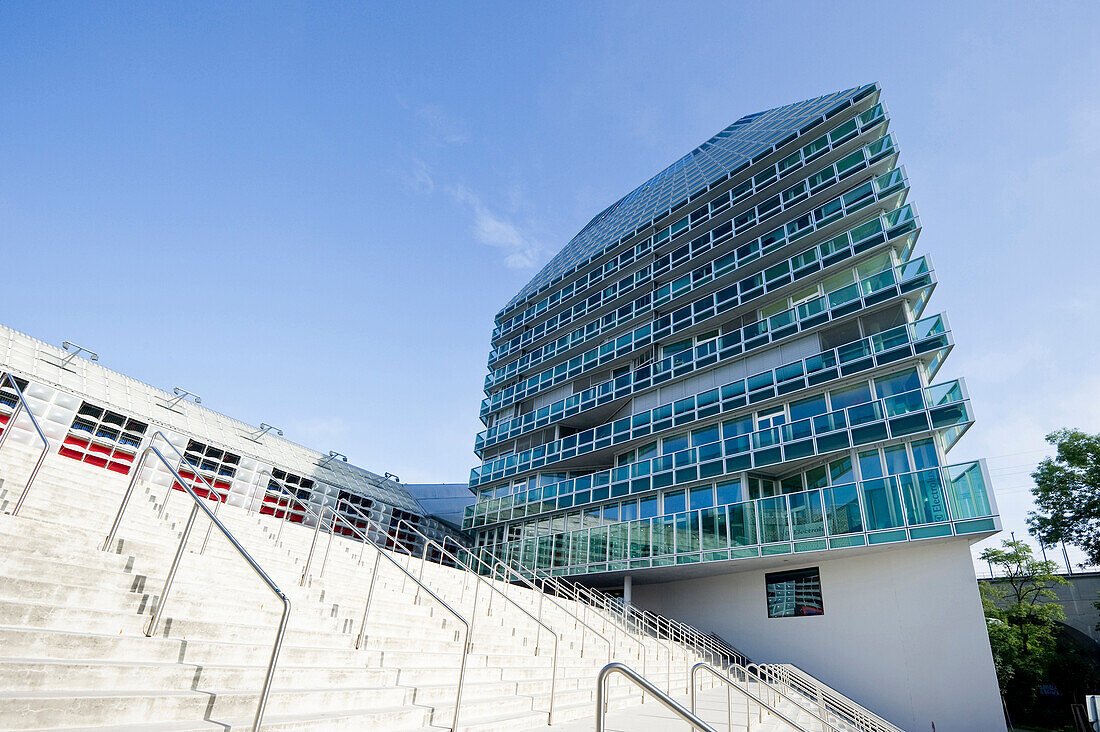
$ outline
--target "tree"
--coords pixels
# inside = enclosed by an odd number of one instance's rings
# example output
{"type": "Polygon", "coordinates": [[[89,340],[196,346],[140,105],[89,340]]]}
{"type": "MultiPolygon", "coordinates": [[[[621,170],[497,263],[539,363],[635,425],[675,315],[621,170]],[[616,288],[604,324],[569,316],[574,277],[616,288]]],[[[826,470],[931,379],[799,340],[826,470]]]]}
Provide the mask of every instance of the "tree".
{"type": "Polygon", "coordinates": [[[1057,641],[1061,622],[1065,617],[1061,606],[1047,601],[1058,598],[1050,587],[1068,582],[1054,573],[1057,565],[1053,562],[1035,559],[1030,548],[1024,541],[1004,540],[1001,548],[987,548],[980,558],[998,568],[1003,577],[988,583],[982,583],[980,589],[999,684],[1014,713],[1030,711],[1035,703],[1039,686],[1047,681],[1057,656],[1057,641]]]}
{"type": "Polygon", "coordinates": [[[1057,447],[1057,457],[1044,459],[1030,476],[1036,481],[1032,492],[1039,510],[1028,513],[1029,531],[1045,544],[1052,545],[1062,541],[1075,545],[1085,552],[1091,564],[1100,564],[1100,434],[1091,435],[1076,429],[1064,429],[1047,435],[1046,440],[1057,447]]]}

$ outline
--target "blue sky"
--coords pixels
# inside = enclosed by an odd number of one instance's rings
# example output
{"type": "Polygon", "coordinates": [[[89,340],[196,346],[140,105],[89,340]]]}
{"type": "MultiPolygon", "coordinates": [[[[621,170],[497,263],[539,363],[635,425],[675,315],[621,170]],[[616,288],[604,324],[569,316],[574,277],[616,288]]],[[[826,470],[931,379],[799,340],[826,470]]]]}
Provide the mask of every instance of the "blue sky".
{"type": "Polygon", "coordinates": [[[881,81],[924,226],[918,250],[933,256],[941,283],[930,308],[949,312],[958,345],[942,376],[966,375],[979,421],[951,458],[989,457],[1006,528],[1023,534],[1030,469],[1044,455],[1043,433],[1064,425],[1100,432],[1098,235],[1088,222],[1100,203],[1100,5],[1093,3],[644,3],[126,4],[8,2],[0,7],[0,248],[6,256],[0,322],[55,344],[67,339],[96,348],[104,365],[165,388],[180,386],[203,396],[203,404],[253,423],[272,422],[294,440],[414,482],[467,480],[493,314],[593,215],[741,115],[872,81],[881,81]]]}

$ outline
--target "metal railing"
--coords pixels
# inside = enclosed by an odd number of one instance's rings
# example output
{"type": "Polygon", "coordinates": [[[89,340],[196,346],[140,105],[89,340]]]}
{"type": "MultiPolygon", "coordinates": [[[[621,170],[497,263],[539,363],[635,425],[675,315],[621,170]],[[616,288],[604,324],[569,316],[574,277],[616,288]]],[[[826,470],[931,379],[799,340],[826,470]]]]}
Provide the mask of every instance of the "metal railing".
{"type": "Polygon", "coordinates": [[[109,550],[114,541],[135,486],[149,456],[153,455],[163,464],[191,498],[194,505],[189,515],[164,585],[154,611],[145,630],[146,637],[152,637],[157,629],[198,513],[200,509],[281,602],[283,610],[252,725],[252,732],[259,732],[279,656],[287,628],[291,607],[290,600],[232,533],[215,515],[154,444],[159,436],[175,453],[179,452],[162,432],[158,431],[151,437],[149,445],[142,451],[114,521],[102,547],[103,552],[109,550]]]}
{"type": "Polygon", "coordinates": [[[751,732],[751,704],[758,704],[760,718],[765,710],[798,732],[810,732],[771,705],[740,686],[733,680],[708,664],[700,662],[694,665],[690,672],[690,698],[691,710],[693,714],[696,708],[696,684],[695,680],[698,672],[704,670],[725,683],[727,691],[727,706],[729,725],[729,729],[733,730],[732,713],[732,701],[728,690],[735,690],[746,699],[746,732],[751,732]]]}
{"type": "Polygon", "coordinates": [[[821,709],[836,716],[859,730],[867,732],[903,732],[900,728],[818,680],[792,664],[763,664],[759,667],[773,679],[809,699],[816,700],[821,709]]]}
{"type": "Polygon", "coordinates": [[[7,382],[15,393],[17,400],[9,419],[0,436],[0,450],[2,448],[9,435],[13,430],[17,418],[22,411],[26,413],[43,444],[43,448],[25,485],[10,514],[17,515],[44,460],[49,451],[50,445],[37,420],[26,401],[14,377],[9,373],[4,373],[0,378],[0,388],[7,382]]]}
{"type": "MultiPolygon", "coordinates": [[[[735,671],[744,676],[747,689],[749,682],[756,682],[758,690],[762,689],[774,703],[775,700],[785,701],[793,705],[802,712],[811,716],[820,723],[821,732],[848,732],[846,728],[841,727],[821,715],[830,713],[819,701],[817,705],[821,713],[815,711],[801,701],[797,697],[807,698],[800,693],[788,693],[765,680],[766,672],[763,672],[759,664],[741,665],[733,662],[727,669],[727,675],[732,676],[730,672],[735,671]]],[[[758,696],[765,695],[761,692],[758,696]]]]}
{"type": "MultiPolygon", "coordinates": [[[[685,721],[692,725],[693,730],[704,732],[717,732],[714,728],[701,719],[691,710],[687,709],[631,668],[619,662],[613,662],[602,668],[597,677],[596,702],[596,719],[595,728],[596,732],[604,732],[607,701],[607,679],[613,672],[622,675],[646,692],[648,692],[668,709],[685,721]]],[[[694,696],[692,700],[694,706],[694,696]]]]}
{"type": "MultiPolygon", "coordinates": [[[[608,647],[608,662],[610,663],[614,653],[614,643],[604,634],[593,627],[579,616],[557,601],[546,592],[537,587],[531,580],[520,575],[505,565],[501,565],[516,575],[529,588],[538,593],[539,599],[537,614],[541,619],[542,615],[543,601],[549,597],[551,603],[574,620],[606,643],[608,647]]],[[[470,551],[469,555],[483,566],[488,567],[492,574],[491,578],[495,580],[495,567],[487,564],[483,559],[470,551]]],[[[582,655],[585,634],[581,632],[581,651],[582,655]]],[[[644,645],[641,659],[644,664],[644,645]]]]}
{"type": "MultiPolygon", "coordinates": [[[[491,602],[494,592],[500,595],[538,625],[540,630],[536,632],[536,641],[534,652],[538,656],[541,641],[541,629],[545,629],[553,637],[554,641],[548,724],[553,725],[554,696],[555,696],[560,635],[549,626],[492,583],[473,570],[445,547],[429,537],[404,519],[399,519],[396,528],[400,529],[403,524],[425,542],[424,555],[421,559],[421,570],[420,579],[423,580],[423,571],[427,561],[428,548],[433,545],[441,552],[441,556],[446,556],[467,574],[474,577],[475,581],[485,584],[490,590],[490,599],[489,612],[491,612],[491,602]]],[[[363,519],[380,529],[379,525],[357,507],[344,502],[344,506],[353,510],[363,519]]],[[[476,600],[471,612],[476,613],[476,600]]],[[[583,658],[583,633],[581,654],[583,658]]],[[[465,589],[465,579],[464,577],[463,600],[465,589]]]]}
{"type": "MultiPolygon", "coordinates": [[[[644,624],[654,630],[652,637],[667,651],[672,650],[660,643],[663,623],[666,639],[687,647],[698,656],[720,663],[736,660],[748,661],[741,654],[731,655],[717,645],[711,637],[679,622],[647,611],[640,611],[632,605],[625,605],[622,600],[580,583],[565,581],[537,569],[523,567],[530,577],[493,556],[494,561],[491,566],[471,550],[465,550],[483,566],[491,568],[492,576],[496,578],[496,568],[501,567],[537,591],[545,593],[547,584],[553,586],[558,596],[571,599],[583,608],[590,608],[597,612],[597,617],[644,647],[634,636],[635,631],[623,625],[624,620],[634,625],[635,619],[631,616],[643,614],[644,624]],[[544,584],[541,589],[533,584],[532,579],[544,584]]],[[[685,653],[685,662],[690,669],[691,658],[685,653]]]]}
{"type": "MultiPolygon", "coordinates": [[[[456,692],[455,707],[451,730],[458,732],[461,704],[468,657],[471,651],[473,635],[473,616],[468,620],[448,603],[424,584],[391,556],[384,548],[379,546],[342,515],[329,506],[323,506],[320,512],[312,513],[319,518],[315,528],[313,544],[303,577],[308,575],[310,560],[316,545],[317,532],[323,522],[324,512],[329,510],[333,516],[332,529],[337,522],[341,522],[366,545],[375,549],[375,559],[360,627],[355,643],[355,649],[362,648],[366,635],[366,630],[381,559],[385,559],[430,596],[465,627],[462,653],[456,692]]],[[[303,503],[299,498],[293,497],[296,502],[303,503]]],[[[477,590],[475,589],[475,608],[477,600],[477,590]]],[[[272,477],[277,486],[280,482],[272,477]]],[[[283,490],[289,493],[283,485],[283,490]]],[[[330,545],[332,533],[330,530],[330,545]]]]}

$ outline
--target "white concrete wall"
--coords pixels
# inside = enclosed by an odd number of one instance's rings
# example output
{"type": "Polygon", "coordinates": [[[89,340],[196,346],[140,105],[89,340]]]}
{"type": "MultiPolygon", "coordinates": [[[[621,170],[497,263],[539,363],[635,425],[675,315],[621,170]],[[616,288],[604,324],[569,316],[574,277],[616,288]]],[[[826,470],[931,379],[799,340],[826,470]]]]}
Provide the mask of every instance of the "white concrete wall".
{"type": "Polygon", "coordinates": [[[792,557],[783,566],[659,584],[641,584],[644,574],[634,576],[633,603],[715,632],[758,662],[791,662],[907,731],[930,732],[934,721],[937,732],[989,732],[1006,728],[969,549],[965,539],[937,543],[925,542],[825,560],[792,557]],[[807,567],[820,567],[824,616],[771,619],[767,615],[764,575],[768,572],[807,567]]]}

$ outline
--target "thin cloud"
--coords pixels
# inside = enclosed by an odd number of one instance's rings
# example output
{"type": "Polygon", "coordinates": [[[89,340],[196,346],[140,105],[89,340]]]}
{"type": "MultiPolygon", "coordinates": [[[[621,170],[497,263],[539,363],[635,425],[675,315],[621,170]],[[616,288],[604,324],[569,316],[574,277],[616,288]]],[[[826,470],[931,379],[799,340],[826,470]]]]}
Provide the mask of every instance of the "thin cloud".
{"type": "Polygon", "coordinates": [[[427,104],[418,108],[415,113],[416,117],[427,125],[431,130],[437,142],[449,145],[459,145],[468,142],[470,138],[465,125],[462,121],[444,111],[441,107],[433,104],[427,104]]]}
{"type": "Polygon", "coordinates": [[[402,180],[406,186],[417,193],[430,194],[435,190],[435,184],[431,170],[426,162],[414,156],[400,172],[402,180]]]}
{"type": "Polygon", "coordinates": [[[469,208],[473,216],[473,227],[475,236],[479,242],[499,249],[503,253],[505,265],[511,268],[520,269],[533,267],[540,259],[542,247],[514,223],[490,210],[478,196],[464,186],[447,186],[447,192],[458,202],[469,208]]]}

